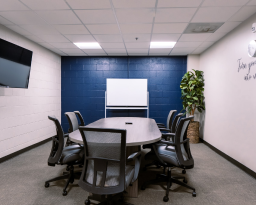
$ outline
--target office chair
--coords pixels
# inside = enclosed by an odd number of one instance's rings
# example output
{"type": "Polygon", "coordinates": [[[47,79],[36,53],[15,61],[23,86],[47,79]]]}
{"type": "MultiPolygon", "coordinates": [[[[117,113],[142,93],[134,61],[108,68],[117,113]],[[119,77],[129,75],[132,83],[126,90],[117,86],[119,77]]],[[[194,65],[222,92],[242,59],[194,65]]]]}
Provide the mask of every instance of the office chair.
{"type": "Polygon", "coordinates": [[[171,177],[171,168],[176,167],[190,169],[194,167],[194,161],[190,151],[189,140],[188,138],[184,139],[184,135],[186,137],[187,129],[191,119],[194,117],[192,116],[185,118],[181,119],[177,129],[176,133],[168,133],[174,139],[171,141],[161,140],[161,141],[153,144],[152,146],[155,153],[151,155],[156,158],[162,166],[168,167],[168,171],[167,175],[165,174],[158,175],[156,179],[146,182],[142,185],[141,189],[144,190],[150,184],[162,182],[167,182],[166,194],[163,199],[166,203],[169,199],[168,197],[169,193],[169,190],[173,182],[174,183],[180,185],[193,190],[192,196],[196,198],[196,193],[195,188],[191,187],[187,185],[187,181],[185,177],[171,177]],[[177,179],[183,179],[183,182],[182,182],[177,179]]]}
{"type": "MultiPolygon", "coordinates": [[[[99,204],[110,204],[118,201],[119,198],[122,198],[122,194],[130,184],[137,180],[140,167],[141,152],[134,153],[126,159],[126,130],[116,129],[108,129],[81,127],[79,127],[84,143],[85,159],[83,171],[78,184],[83,189],[93,194],[93,196],[89,196],[85,203],[86,205],[90,205],[90,199],[96,200],[102,202],[99,204]],[[130,161],[135,161],[135,166],[125,164],[130,161]]],[[[121,202],[116,203],[120,204],[121,202]]]]}
{"type": "Polygon", "coordinates": [[[74,111],[74,112],[78,117],[80,121],[80,125],[78,126],[85,126],[85,123],[83,118],[80,112],[78,111],[74,111]]]}
{"type": "Polygon", "coordinates": [[[157,123],[158,127],[161,128],[165,128],[170,129],[172,124],[172,120],[174,115],[177,111],[178,110],[170,110],[170,111],[167,118],[166,126],[162,123],[157,123]]]}
{"type": "MultiPolygon", "coordinates": [[[[163,128],[159,128],[160,131],[164,133],[162,133],[162,138],[168,141],[172,140],[169,134],[167,133],[175,133],[180,119],[183,114],[184,113],[178,113],[174,118],[173,123],[170,119],[168,124],[170,128],[171,129],[163,128]]],[[[150,159],[150,155],[151,157],[153,152],[154,153],[152,149],[152,144],[145,144],[147,145],[143,145],[143,149],[151,148],[150,149],[152,150],[145,155],[145,159],[151,160],[150,159]]],[[[159,163],[159,161],[155,159],[155,157],[154,156],[155,161],[154,159],[151,163],[145,165],[143,169],[144,169],[144,172],[149,166],[156,165],[158,169],[159,168],[162,166],[159,163]]],[[[182,172],[184,175],[186,172],[186,170],[184,168],[182,172]]],[[[169,114],[168,116],[170,116],[171,110],[169,114]]],[[[165,166],[164,168],[164,173],[165,171],[165,166]]],[[[174,113],[176,112],[174,109],[174,113]]],[[[171,115],[173,115],[172,113],[171,115]]]]}
{"type": "Polygon", "coordinates": [[[45,188],[49,187],[50,183],[51,182],[63,179],[68,179],[65,186],[63,190],[63,196],[64,196],[68,195],[66,190],[69,184],[74,182],[74,179],[80,177],[80,174],[74,172],[74,165],[81,163],[83,160],[84,155],[84,151],[83,148],[77,145],[73,145],[66,147],[64,147],[64,133],[62,128],[59,122],[55,117],[49,116],[48,117],[49,119],[54,122],[56,129],[57,133],[58,134],[53,137],[52,142],[52,147],[49,158],[48,159],[48,164],[49,166],[62,165],[67,165],[66,169],[69,173],[63,175],[46,181],[45,184],[45,188]]]}
{"type": "MultiPolygon", "coordinates": [[[[65,114],[68,120],[69,124],[68,134],[69,133],[70,133],[76,130],[78,130],[79,125],[78,122],[76,115],[74,112],[66,112],[63,114],[65,114]]],[[[69,136],[67,139],[66,146],[72,145],[73,144],[77,144],[73,142],[71,140],[70,142],[69,136]]]]}

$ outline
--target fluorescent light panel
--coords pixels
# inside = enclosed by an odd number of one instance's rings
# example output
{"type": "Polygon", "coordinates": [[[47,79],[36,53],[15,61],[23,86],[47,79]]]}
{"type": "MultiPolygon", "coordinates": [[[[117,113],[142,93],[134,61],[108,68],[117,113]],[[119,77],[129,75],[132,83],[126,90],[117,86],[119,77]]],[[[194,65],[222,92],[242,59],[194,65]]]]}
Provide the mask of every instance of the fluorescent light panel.
{"type": "Polygon", "coordinates": [[[78,43],[74,43],[78,48],[83,49],[102,49],[100,45],[98,44],[100,43],[94,42],[80,42],[78,43]]]}
{"type": "Polygon", "coordinates": [[[177,42],[151,42],[150,44],[150,48],[173,48],[176,43],[177,42]]]}

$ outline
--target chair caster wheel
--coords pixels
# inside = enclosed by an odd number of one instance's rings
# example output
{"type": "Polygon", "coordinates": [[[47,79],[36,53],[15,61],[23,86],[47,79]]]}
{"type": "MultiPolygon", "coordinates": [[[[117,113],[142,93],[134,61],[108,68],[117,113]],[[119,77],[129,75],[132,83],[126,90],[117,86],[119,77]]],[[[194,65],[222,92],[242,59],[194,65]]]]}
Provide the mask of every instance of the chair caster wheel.
{"type": "Polygon", "coordinates": [[[196,197],[196,193],[197,192],[193,191],[192,196],[195,197],[196,197]]]}
{"type": "Polygon", "coordinates": [[[85,205],[90,205],[90,200],[85,200],[85,205]]]}
{"type": "Polygon", "coordinates": [[[163,200],[164,202],[168,202],[169,200],[168,196],[164,196],[163,200]]]}
{"type": "Polygon", "coordinates": [[[45,182],[45,188],[48,188],[49,186],[49,182],[45,182]]]}
{"type": "Polygon", "coordinates": [[[145,186],[141,186],[141,190],[145,190],[147,188],[145,186]]]}
{"type": "Polygon", "coordinates": [[[67,191],[63,191],[62,195],[65,196],[67,195],[67,191]]]}
{"type": "Polygon", "coordinates": [[[186,185],[188,181],[185,179],[183,181],[186,185]]]}
{"type": "Polygon", "coordinates": [[[186,174],[186,170],[182,170],[182,174],[186,174]]]}

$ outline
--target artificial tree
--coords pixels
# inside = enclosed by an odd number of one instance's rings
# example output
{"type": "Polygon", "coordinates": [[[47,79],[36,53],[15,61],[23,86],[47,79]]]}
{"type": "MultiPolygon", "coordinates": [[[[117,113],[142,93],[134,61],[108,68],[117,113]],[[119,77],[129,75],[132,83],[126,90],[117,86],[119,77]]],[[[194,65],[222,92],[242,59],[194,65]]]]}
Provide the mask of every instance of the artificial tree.
{"type": "MultiPolygon", "coordinates": [[[[201,113],[204,109],[205,111],[204,100],[204,84],[203,71],[195,70],[192,71],[188,71],[183,77],[180,85],[183,103],[183,110],[190,115],[194,115],[196,109],[201,113]]],[[[188,128],[187,135],[188,138],[190,138],[190,142],[193,143],[198,143],[199,141],[199,122],[192,120],[188,128]]]]}

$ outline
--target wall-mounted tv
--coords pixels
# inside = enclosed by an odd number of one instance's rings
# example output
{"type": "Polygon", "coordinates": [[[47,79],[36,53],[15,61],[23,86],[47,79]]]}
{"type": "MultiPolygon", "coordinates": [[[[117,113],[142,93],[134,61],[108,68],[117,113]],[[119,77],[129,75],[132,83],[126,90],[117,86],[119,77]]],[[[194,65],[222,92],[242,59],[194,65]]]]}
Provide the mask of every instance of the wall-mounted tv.
{"type": "Polygon", "coordinates": [[[21,88],[28,88],[31,66],[32,56],[33,52],[9,42],[2,39],[0,39],[0,87],[21,88]]]}

